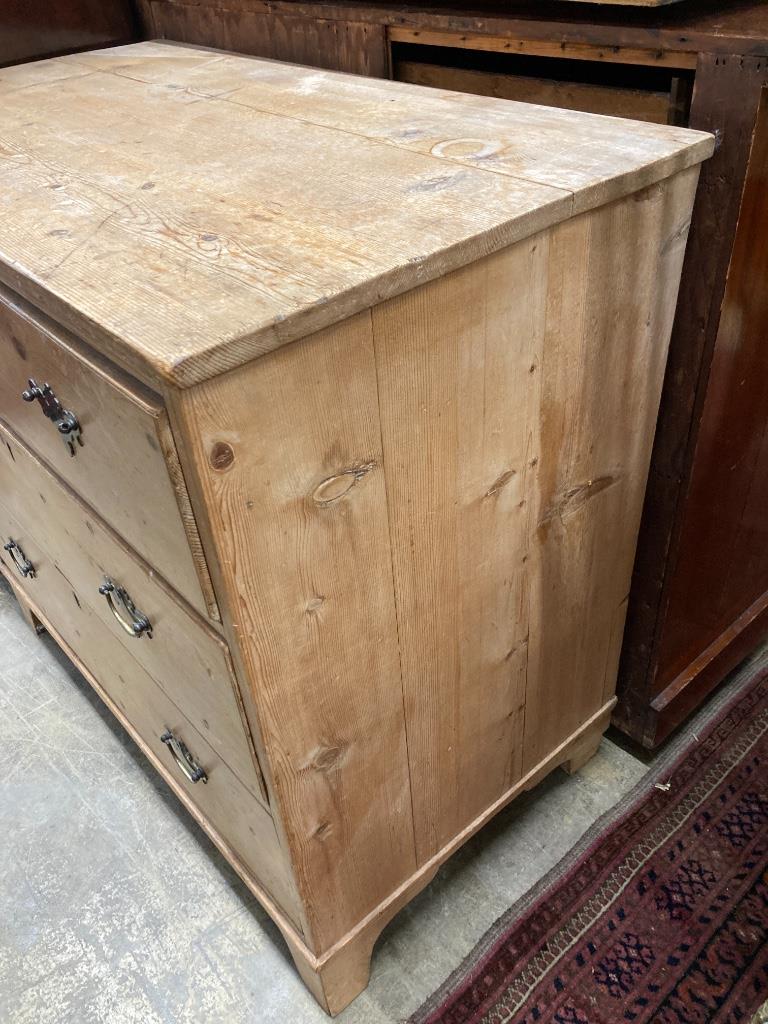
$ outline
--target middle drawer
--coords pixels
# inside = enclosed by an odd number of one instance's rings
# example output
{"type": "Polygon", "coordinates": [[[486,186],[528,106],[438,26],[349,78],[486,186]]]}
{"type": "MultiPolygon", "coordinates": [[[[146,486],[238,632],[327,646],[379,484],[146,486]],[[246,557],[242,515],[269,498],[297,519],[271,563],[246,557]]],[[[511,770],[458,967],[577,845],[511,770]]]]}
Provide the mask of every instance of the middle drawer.
{"type": "MultiPolygon", "coordinates": [[[[43,466],[28,448],[0,420],[0,500],[14,519],[54,555],[58,569],[163,691],[180,708],[239,779],[255,795],[264,802],[265,791],[236,684],[227,645],[209,627],[183,608],[172,596],[153,571],[83,503],[43,466]]],[[[101,684],[110,693],[109,678],[101,684]]],[[[3,545],[13,538],[1,537],[3,545]]]]}

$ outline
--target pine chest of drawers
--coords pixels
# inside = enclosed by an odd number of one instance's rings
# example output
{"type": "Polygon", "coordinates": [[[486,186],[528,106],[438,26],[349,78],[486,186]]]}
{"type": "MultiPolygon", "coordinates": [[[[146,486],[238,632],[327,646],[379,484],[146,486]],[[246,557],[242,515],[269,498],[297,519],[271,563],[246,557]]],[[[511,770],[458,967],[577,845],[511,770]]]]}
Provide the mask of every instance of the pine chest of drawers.
{"type": "Polygon", "coordinates": [[[640,509],[698,164],[712,152],[712,138],[699,133],[361,79],[167,44],[145,43],[0,70],[0,521],[3,568],[32,624],[42,624],[63,646],[276,920],[307,983],[324,1007],[336,1013],[365,986],[373,943],[387,921],[431,878],[440,863],[508,801],[560,764],[578,766],[595,749],[609,716],[640,509]]]}

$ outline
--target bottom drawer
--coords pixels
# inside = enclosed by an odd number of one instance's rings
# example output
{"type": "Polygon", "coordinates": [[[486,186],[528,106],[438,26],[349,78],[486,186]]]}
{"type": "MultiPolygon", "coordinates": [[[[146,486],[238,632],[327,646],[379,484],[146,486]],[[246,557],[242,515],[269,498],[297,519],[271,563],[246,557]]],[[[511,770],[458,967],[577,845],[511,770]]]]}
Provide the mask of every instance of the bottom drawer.
{"type": "MultiPolygon", "coordinates": [[[[139,560],[134,552],[118,539],[99,518],[56,478],[22,442],[0,424],[0,500],[8,514],[24,525],[25,534],[40,539],[58,569],[66,577],[102,623],[196,727],[239,779],[258,798],[266,795],[250,739],[250,731],[240,706],[238,689],[232,673],[229,652],[225,642],[187,611],[159,581],[153,569],[139,560]],[[126,590],[153,628],[153,640],[130,635],[122,621],[126,611],[119,609],[120,619],[100,589],[108,577],[126,590]]],[[[103,679],[104,688],[111,693],[111,676],[103,679]]]]}
{"type": "Polygon", "coordinates": [[[277,838],[274,822],[262,805],[253,797],[190,722],[95,615],[35,539],[26,534],[16,520],[0,504],[0,528],[3,538],[13,538],[17,546],[10,550],[0,549],[4,572],[65,643],[85,668],[98,680],[109,680],[104,690],[178,784],[182,786],[192,802],[299,930],[296,894],[277,838]],[[194,771],[183,755],[184,747],[206,777],[193,782],[194,771]],[[169,742],[161,739],[168,732],[173,737],[169,742]]]}

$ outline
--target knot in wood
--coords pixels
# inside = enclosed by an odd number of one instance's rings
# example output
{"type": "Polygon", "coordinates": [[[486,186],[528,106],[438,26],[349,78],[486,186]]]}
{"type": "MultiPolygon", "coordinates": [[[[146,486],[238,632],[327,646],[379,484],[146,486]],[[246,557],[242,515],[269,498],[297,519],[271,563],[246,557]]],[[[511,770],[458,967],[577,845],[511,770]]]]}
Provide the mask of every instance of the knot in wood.
{"type": "Polygon", "coordinates": [[[313,492],[312,498],[315,504],[321,507],[326,507],[336,502],[350,491],[356,483],[376,466],[373,461],[344,470],[340,473],[327,478],[320,483],[313,492]]]}
{"type": "Polygon", "coordinates": [[[313,752],[310,761],[310,767],[318,771],[325,772],[329,772],[341,766],[344,755],[344,748],[336,746],[320,747],[313,752]]]}
{"type": "Polygon", "coordinates": [[[217,471],[223,471],[229,469],[234,461],[234,451],[229,443],[221,441],[217,441],[213,446],[210,453],[209,459],[211,467],[217,471]]]}

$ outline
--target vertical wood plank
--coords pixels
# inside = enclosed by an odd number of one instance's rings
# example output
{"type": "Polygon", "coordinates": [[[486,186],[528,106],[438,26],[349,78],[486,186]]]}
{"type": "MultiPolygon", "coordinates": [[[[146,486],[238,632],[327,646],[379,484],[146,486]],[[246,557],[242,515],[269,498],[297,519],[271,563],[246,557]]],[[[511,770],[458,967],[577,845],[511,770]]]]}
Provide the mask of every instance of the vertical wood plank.
{"type": "Polygon", "coordinates": [[[639,520],[677,291],[698,170],[692,169],[618,202],[571,220],[553,230],[551,239],[540,417],[541,444],[536,491],[536,531],[531,564],[531,635],[526,713],[524,766],[528,770],[608,700],[614,688],[639,520]]]}
{"type": "Polygon", "coordinates": [[[567,223],[372,310],[392,539],[418,862],[422,862],[603,707],[613,694],[629,581],[660,388],[697,171],[693,170],[567,223]]]}
{"type": "Polygon", "coordinates": [[[373,309],[373,318],[392,535],[418,858],[420,863],[436,852],[520,776],[528,626],[528,597],[525,568],[529,511],[526,497],[536,441],[530,430],[536,419],[547,244],[545,234],[539,236],[373,309]]]}
{"type": "Polygon", "coordinates": [[[219,563],[215,571],[227,599],[227,622],[251,681],[249,708],[257,715],[284,832],[307,917],[307,941],[317,954],[325,951],[415,870],[415,860],[402,694],[370,316],[368,312],[175,397],[176,411],[207,513],[219,525],[207,532],[219,563]]]}

